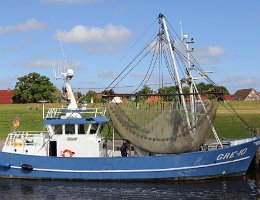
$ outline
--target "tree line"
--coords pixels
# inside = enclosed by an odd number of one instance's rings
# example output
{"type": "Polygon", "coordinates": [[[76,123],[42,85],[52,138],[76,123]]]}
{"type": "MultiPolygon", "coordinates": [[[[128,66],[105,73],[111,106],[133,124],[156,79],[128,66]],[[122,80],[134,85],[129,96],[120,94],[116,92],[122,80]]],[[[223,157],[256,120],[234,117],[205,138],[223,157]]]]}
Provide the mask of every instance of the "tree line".
{"type": "MultiPolygon", "coordinates": [[[[18,78],[15,86],[13,100],[14,103],[37,103],[42,100],[46,100],[51,103],[61,99],[60,97],[61,91],[53,85],[48,77],[39,74],[34,72],[27,75],[18,78]]],[[[173,95],[172,97],[168,97],[168,100],[172,100],[174,98],[174,94],[178,94],[178,90],[176,86],[166,86],[157,90],[153,90],[150,86],[145,85],[144,87],[134,94],[145,94],[149,95],[154,94],[162,94],[173,95]]],[[[207,84],[203,82],[196,85],[199,92],[220,92],[224,94],[229,94],[229,91],[223,86],[214,86],[211,84],[207,84]]],[[[97,97],[97,93],[93,90],[89,90],[86,94],[82,94],[81,92],[77,92],[78,100],[80,103],[84,102],[88,102],[92,101],[96,103],[103,100],[97,97]]],[[[105,90],[100,93],[114,95],[116,94],[114,90],[105,90]]],[[[184,94],[189,94],[189,88],[184,86],[183,90],[184,94]]],[[[210,98],[211,98],[210,94],[205,94],[210,98]]]]}

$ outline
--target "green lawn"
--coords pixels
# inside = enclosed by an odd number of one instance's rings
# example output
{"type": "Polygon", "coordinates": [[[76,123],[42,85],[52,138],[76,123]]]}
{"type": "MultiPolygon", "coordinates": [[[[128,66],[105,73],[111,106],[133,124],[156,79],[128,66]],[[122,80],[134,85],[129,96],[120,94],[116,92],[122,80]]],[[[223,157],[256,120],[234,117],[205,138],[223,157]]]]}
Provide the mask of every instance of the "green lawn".
{"type": "MultiPolygon", "coordinates": [[[[20,126],[16,128],[19,130],[38,131],[43,130],[42,113],[42,104],[14,104],[12,105],[0,105],[0,139],[4,139],[10,131],[13,126],[11,121],[17,116],[21,116],[21,121],[20,126]]],[[[235,116],[226,111],[223,105],[220,105],[218,111],[215,122],[215,127],[218,133],[220,138],[240,138],[247,137],[251,134],[244,128],[235,116]]],[[[242,102],[234,101],[230,103],[236,110],[251,127],[256,128],[260,128],[260,101],[242,102]]],[[[61,107],[56,104],[46,104],[46,108],[57,107],[61,107]]],[[[108,128],[106,126],[104,135],[107,135],[108,128]]]]}
{"type": "MultiPolygon", "coordinates": [[[[215,122],[215,127],[218,134],[220,138],[242,138],[250,136],[250,133],[235,116],[228,111],[225,107],[228,107],[228,105],[223,103],[219,106],[215,122]]],[[[229,102],[231,105],[239,114],[251,128],[260,128],[260,101],[249,101],[245,102],[241,101],[233,101],[229,102]]]]}

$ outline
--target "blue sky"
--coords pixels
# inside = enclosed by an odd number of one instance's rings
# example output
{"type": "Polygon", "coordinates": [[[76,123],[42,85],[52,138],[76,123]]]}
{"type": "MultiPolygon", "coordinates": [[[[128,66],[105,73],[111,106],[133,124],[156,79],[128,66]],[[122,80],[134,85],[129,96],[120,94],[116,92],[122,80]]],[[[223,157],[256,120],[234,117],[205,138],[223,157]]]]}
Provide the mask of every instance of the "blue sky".
{"type": "MultiPolygon", "coordinates": [[[[151,0],[47,0],[9,0],[0,2],[0,67],[1,71],[0,84],[0,89],[14,88],[17,78],[32,72],[36,72],[49,77],[59,89],[63,82],[54,80],[51,62],[62,63],[63,57],[57,37],[60,37],[68,64],[74,69],[75,77],[72,82],[73,88],[80,88],[83,93],[89,88],[105,88],[126,65],[139,50],[131,52],[133,46],[136,42],[145,44],[146,40],[140,37],[156,19],[161,11],[176,31],[180,33],[180,20],[183,26],[183,32],[194,38],[196,42],[194,46],[198,60],[204,69],[215,72],[210,76],[217,84],[225,86],[232,93],[241,88],[254,88],[260,92],[260,62],[256,59],[260,58],[260,1],[256,0],[239,1],[235,0],[195,0],[163,0],[157,1],[151,0]],[[130,57],[125,61],[121,61],[126,55],[130,57]]],[[[137,85],[134,78],[130,78],[122,85],[137,85]]]]}

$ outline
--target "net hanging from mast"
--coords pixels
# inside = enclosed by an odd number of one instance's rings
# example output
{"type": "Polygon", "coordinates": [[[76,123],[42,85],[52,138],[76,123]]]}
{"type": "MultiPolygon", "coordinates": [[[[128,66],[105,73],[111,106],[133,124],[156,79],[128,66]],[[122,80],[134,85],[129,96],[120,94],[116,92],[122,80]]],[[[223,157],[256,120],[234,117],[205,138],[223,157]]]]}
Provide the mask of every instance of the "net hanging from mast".
{"type": "Polygon", "coordinates": [[[128,102],[120,104],[112,103],[108,104],[108,110],[113,124],[116,129],[122,136],[124,138],[128,140],[134,145],[145,151],[155,153],[178,153],[198,150],[205,141],[207,137],[210,127],[209,121],[207,119],[206,115],[210,116],[213,123],[217,107],[216,101],[209,101],[205,102],[207,113],[204,112],[200,104],[197,105],[196,120],[197,120],[196,127],[192,127],[192,135],[187,126],[183,112],[177,102],[149,103],[144,102],[142,103],[128,102]]]}
{"type": "MultiPolygon", "coordinates": [[[[129,102],[119,103],[111,103],[107,104],[108,111],[111,119],[114,126],[124,139],[128,140],[134,145],[144,151],[155,153],[178,153],[198,150],[205,141],[214,121],[217,108],[217,100],[202,100],[198,90],[191,75],[190,70],[194,70],[199,75],[213,83],[191,55],[189,50],[184,43],[183,38],[176,37],[167,30],[164,16],[160,15],[159,20],[160,27],[157,35],[148,40],[145,46],[141,51],[123,70],[107,88],[115,87],[135,69],[141,65],[148,68],[143,79],[132,94],[134,98],[129,98],[129,102]],[[159,89],[163,89],[163,64],[169,73],[169,77],[175,87],[174,98],[165,101],[161,100],[156,103],[148,103],[143,99],[138,99],[136,95],[139,88],[146,86],[157,66],[159,73],[159,89]],[[183,93],[183,88],[185,83],[190,92],[183,93]],[[143,60],[148,57],[151,59],[147,64],[142,64],[143,60]],[[178,77],[180,73],[183,77],[178,77]]],[[[186,35],[185,41],[188,43],[186,35]]],[[[151,94],[153,97],[157,94],[151,94]]]]}

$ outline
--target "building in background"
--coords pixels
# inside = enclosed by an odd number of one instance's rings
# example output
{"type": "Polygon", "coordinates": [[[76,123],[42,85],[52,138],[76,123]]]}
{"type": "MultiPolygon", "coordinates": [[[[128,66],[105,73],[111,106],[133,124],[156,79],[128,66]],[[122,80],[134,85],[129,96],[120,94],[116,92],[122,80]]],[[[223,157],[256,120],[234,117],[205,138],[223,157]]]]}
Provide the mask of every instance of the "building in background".
{"type": "Polygon", "coordinates": [[[13,91],[14,90],[0,90],[0,104],[12,104],[13,102],[12,97],[14,96],[13,91]]]}
{"type": "Polygon", "coordinates": [[[256,100],[260,100],[260,97],[258,92],[256,92],[256,90],[252,88],[248,88],[250,89],[245,89],[237,90],[233,96],[235,100],[247,101],[256,100]]]}

